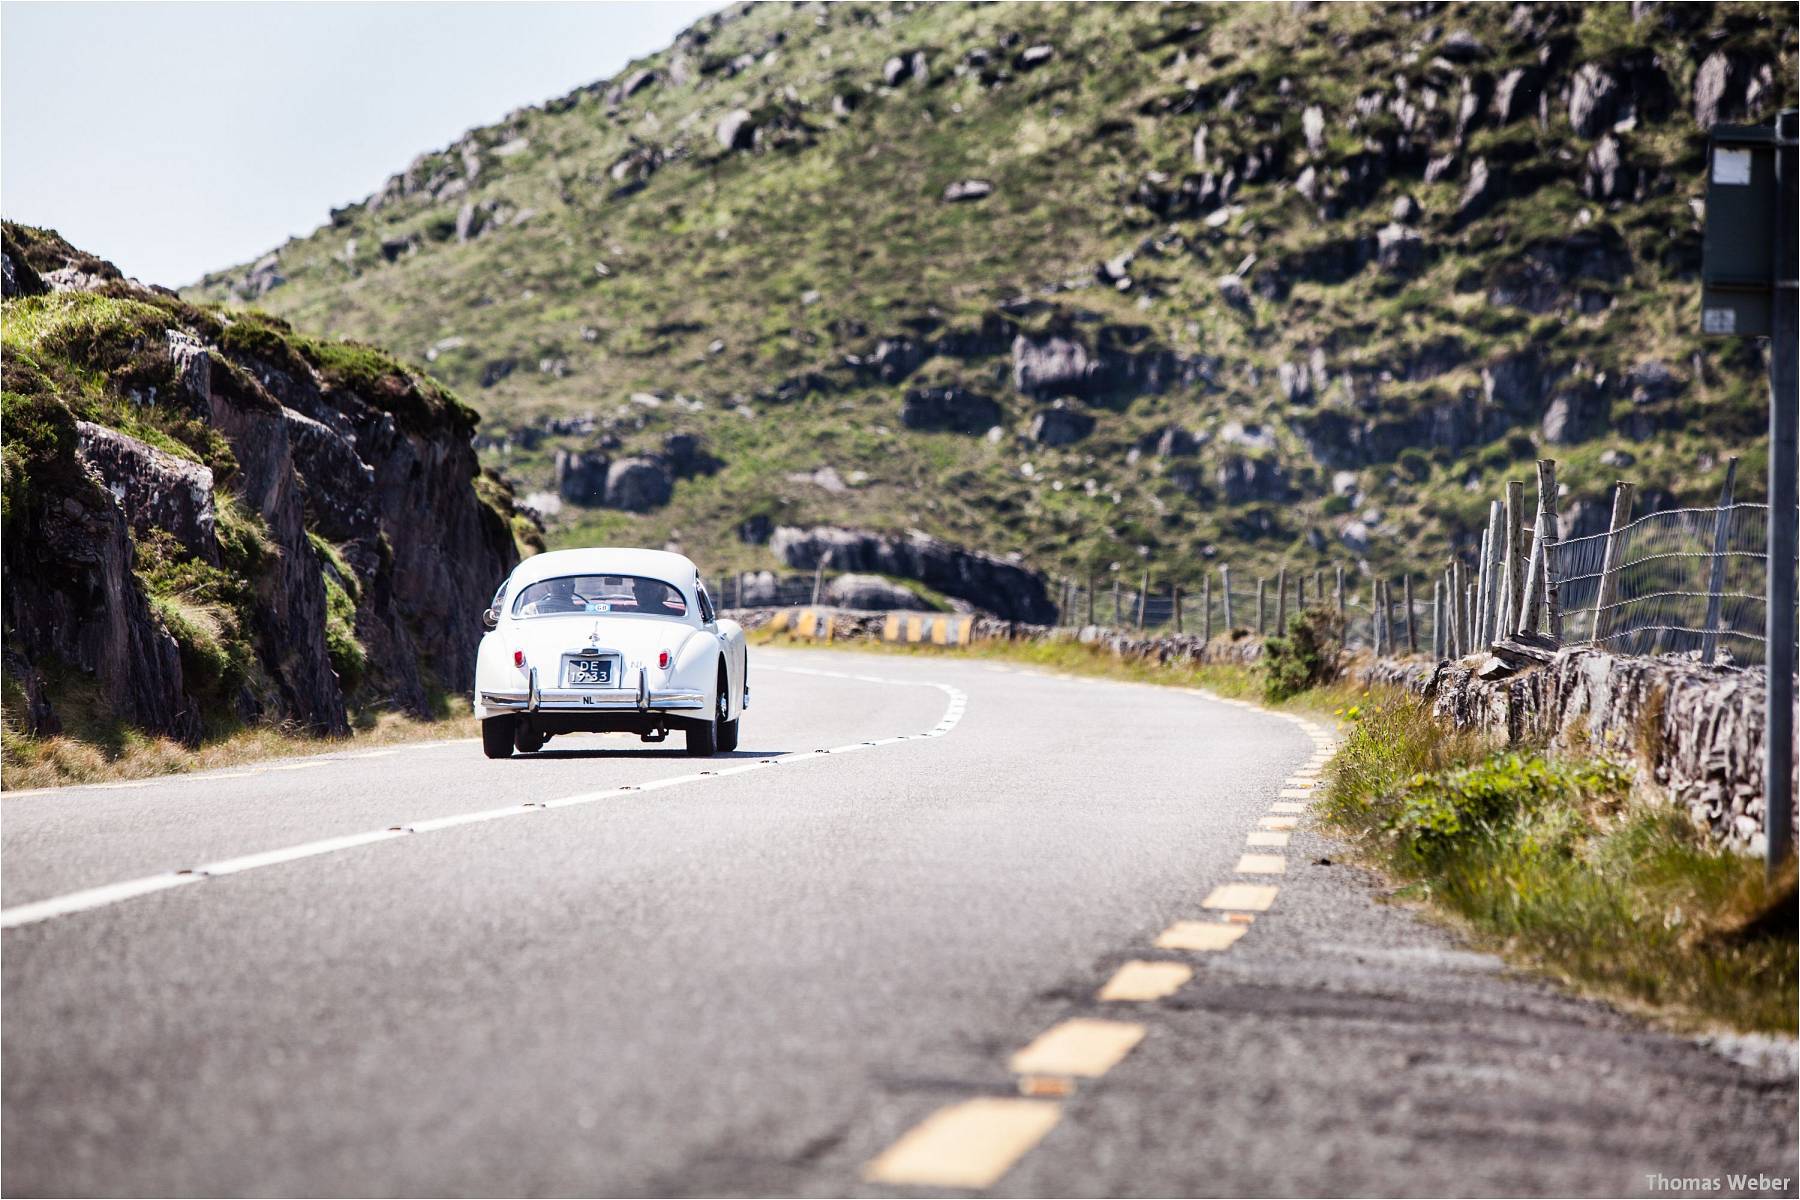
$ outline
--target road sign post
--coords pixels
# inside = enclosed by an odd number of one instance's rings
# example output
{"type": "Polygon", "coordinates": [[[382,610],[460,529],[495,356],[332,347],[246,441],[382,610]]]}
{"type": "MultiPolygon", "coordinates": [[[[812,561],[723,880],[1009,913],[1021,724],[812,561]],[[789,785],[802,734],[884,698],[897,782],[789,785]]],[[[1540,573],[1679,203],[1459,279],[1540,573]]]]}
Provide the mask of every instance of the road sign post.
{"type": "Polygon", "coordinates": [[[1723,336],[1766,336],[1770,338],[1769,499],[1766,636],[1767,717],[1765,727],[1765,837],[1768,872],[1773,878],[1792,849],[1793,819],[1797,548],[1800,542],[1800,378],[1796,368],[1796,342],[1800,335],[1800,252],[1797,248],[1796,146],[1800,114],[1790,108],[1771,126],[1716,126],[1712,132],[1708,156],[1706,227],[1703,237],[1702,333],[1723,336]]]}

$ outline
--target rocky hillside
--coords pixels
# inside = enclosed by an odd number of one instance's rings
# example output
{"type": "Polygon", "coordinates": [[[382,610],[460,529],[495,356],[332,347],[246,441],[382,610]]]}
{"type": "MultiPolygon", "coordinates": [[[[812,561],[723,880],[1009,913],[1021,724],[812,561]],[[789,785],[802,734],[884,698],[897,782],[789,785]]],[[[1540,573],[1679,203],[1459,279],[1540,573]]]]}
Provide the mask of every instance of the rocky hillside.
{"type": "Polygon", "coordinates": [[[275,319],[212,311],[123,278],[111,264],[76,250],[51,231],[4,225],[4,698],[7,762],[29,752],[28,739],[59,733],[114,746],[136,729],[192,742],[256,722],[277,722],[325,733],[346,731],[353,715],[385,709],[430,716],[436,692],[465,685],[481,630],[480,612],[534,530],[515,514],[506,485],[480,472],[472,441],[478,417],[441,386],[365,346],[300,336],[275,319]]]}
{"type": "Polygon", "coordinates": [[[551,519],[551,539],[678,543],[716,570],[802,564],[813,525],[873,530],[877,549],[910,531],[1007,554],[1050,574],[1145,555],[1190,577],[1227,556],[1243,570],[1358,560],[1382,571],[1433,564],[1484,520],[1487,500],[1543,453],[1564,461],[1565,513],[1577,529],[1605,521],[1604,491],[1624,474],[1650,505],[1710,496],[1731,453],[1747,482],[1762,473],[1766,387],[1758,348],[1696,336],[1704,130],[1717,121],[1762,119],[1795,100],[1795,9],[1781,4],[892,5],[774,3],[726,9],[615,77],[505,118],[422,157],[309,236],[199,283],[190,294],[279,313],[300,328],[398,347],[483,413],[482,455],[551,519]]]}

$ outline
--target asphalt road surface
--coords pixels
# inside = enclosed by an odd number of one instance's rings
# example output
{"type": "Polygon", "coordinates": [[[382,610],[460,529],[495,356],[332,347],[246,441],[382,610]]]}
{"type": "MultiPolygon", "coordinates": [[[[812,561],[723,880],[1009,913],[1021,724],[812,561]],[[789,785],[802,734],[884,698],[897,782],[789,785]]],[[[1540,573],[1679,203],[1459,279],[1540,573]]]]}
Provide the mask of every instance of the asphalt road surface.
{"type": "Polygon", "coordinates": [[[1390,903],[1298,814],[1325,734],[1298,721],[1176,690],[1021,672],[977,661],[752,648],[753,699],[738,755],[699,761],[625,737],[563,737],[537,756],[490,763],[470,741],[344,753],[135,785],[10,794],[3,799],[4,1189],[7,1194],[1122,1194],[1720,1194],[1739,1175],[1795,1182],[1792,1062],[1748,1062],[1521,978],[1390,903]]]}

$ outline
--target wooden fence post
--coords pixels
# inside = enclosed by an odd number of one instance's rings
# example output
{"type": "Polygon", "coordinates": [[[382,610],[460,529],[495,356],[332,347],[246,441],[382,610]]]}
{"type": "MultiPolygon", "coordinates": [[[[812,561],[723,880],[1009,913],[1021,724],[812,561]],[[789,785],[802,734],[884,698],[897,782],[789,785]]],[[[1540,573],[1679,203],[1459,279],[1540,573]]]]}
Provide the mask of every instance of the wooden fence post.
{"type": "Polygon", "coordinates": [[[1335,596],[1337,612],[1340,618],[1345,617],[1346,605],[1344,582],[1344,570],[1342,566],[1337,566],[1335,570],[1336,581],[1335,586],[1335,596]]]}
{"type": "Polygon", "coordinates": [[[1498,639],[1499,618],[1498,611],[1501,600],[1500,577],[1504,569],[1505,560],[1503,544],[1505,533],[1504,507],[1500,501],[1494,499],[1490,504],[1488,528],[1484,542],[1484,553],[1478,602],[1481,613],[1478,641],[1484,649],[1498,639]]]}
{"type": "Polygon", "coordinates": [[[1146,621],[1147,599],[1150,579],[1147,567],[1143,573],[1141,585],[1138,594],[1137,617],[1137,627],[1141,630],[1145,629],[1146,621]]]}
{"type": "Polygon", "coordinates": [[[1276,622],[1276,637],[1286,636],[1287,624],[1287,569],[1283,567],[1278,571],[1276,622]]]}
{"type": "Polygon", "coordinates": [[[1303,573],[1296,576],[1296,612],[1304,612],[1307,607],[1307,600],[1306,577],[1303,573]]]}
{"type": "Polygon", "coordinates": [[[1418,642],[1416,626],[1417,622],[1412,582],[1410,572],[1403,577],[1404,602],[1406,613],[1406,622],[1408,649],[1409,654],[1418,654],[1418,642]]]}
{"type": "Polygon", "coordinates": [[[1222,610],[1225,631],[1228,636],[1235,627],[1234,620],[1230,573],[1230,565],[1225,565],[1220,568],[1222,583],[1222,610]]]}
{"type": "Polygon", "coordinates": [[[1547,632],[1559,642],[1562,638],[1562,616],[1554,550],[1560,538],[1559,504],[1555,459],[1543,459],[1538,464],[1541,490],[1544,496],[1544,514],[1546,534],[1543,574],[1547,620],[1547,632]]]}
{"type": "Polygon", "coordinates": [[[1553,461],[1540,459],[1537,464],[1538,509],[1534,524],[1534,534],[1530,560],[1527,565],[1523,613],[1519,628],[1521,634],[1554,633],[1555,623],[1551,607],[1552,588],[1548,581],[1550,569],[1549,552],[1555,541],[1555,473],[1553,461]]]}
{"type": "Polygon", "coordinates": [[[1382,657],[1384,644],[1382,615],[1383,599],[1383,583],[1379,578],[1372,581],[1371,598],[1371,638],[1373,655],[1377,658],[1382,657]]]}
{"type": "Polygon", "coordinates": [[[1175,634],[1180,635],[1183,631],[1181,593],[1179,584],[1172,578],[1170,582],[1171,604],[1171,613],[1175,634]]]}
{"type": "Polygon", "coordinates": [[[1523,503],[1523,481],[1512,480],[1506,483],[1505,514],[1506,527],[1504,551],[1506,558],[1503,585],[1503,600],[1497,640],[1511,637],[1519,627],[1525,578],[1526,547],[1523,503]]]}
{"type": "Polygon", "coordinates": [[[1705,618],[1701,662],[1712,664],[1716,656],[1724,584],[1725,552],[1728,540],[1730,518],[1734,497],[1734,486],[1737,458],[1733,457],[1728,460],[1726,476],[1720,496],[1716,515],[1708,589],[1707,613],[1705,618]]]}
{"type": "Polygon", "coordinates": [[[1112,580],[1112,627],[1116,629],[1123,626],[1122,612],[1121,587],[1116,572],[1112,580]]]}
{"type": "Polygon", "coordinates": [[[1325,594],[1323,586],[1323,575],[1321,570],[1314,568],[1313,577],[1315,604],[1323,606],[1325,602],[1325,594]]]}
{"type": "Polygon", "coordinates": [[[828,549],[816,565],[812,593],[811,604],[815,607],[819,605],[821,596],[823,571],[832,557],[832,551],[828,549]]]}
{"type": "Polygon", "coordinates": [[[1447,647],[1443,625],[1443,590],[1442,579],[1433,579],[1432,620],[1432,653],[1434,660],[1442,660],[1447,657],[1447,647]]]}
{"type": "MultiPolygon", "coordinates": [[[[1635,485],[1624,481],[1616,481],[1600,579],[1592,612],[1590,642],[1596,645],[1602,644],[1610,633],[1611,615],[1609,611],[1616,598],[1619,563],[1624,547],[1623,527],[1629,523],[1635,485]]],[[[1728,468],[1727,487],[1729,492],[1731,474],[1728,468]]],[[[1712,661],[1708,653],[1704,661],[1712,661]]],[[[1732,459],[1732,470],[1737,461],[1732,459]]]]}
{"type": "Polygon", "coordinates": [[[1257,586],[1257,632],[1259,636],[1267,637],[1266,598],[1266,579],[1258,577],[1257,586]]]}
{"type": "Polygon", "coordinates": [[[1483,643],[1485,621],[1487,616],[1485,606],[1480,603],[1480,598],[1485,597],[1487,589],[1488,565],[1491,558],[1493,530],[1490,511],[1490,521],[1483,528],[1480,540],[1475,575],[1475,584],[1478,600],[1476,614],[1474,619],[1471,640],[1478,645],[1483,643]]]}
{"type": "Polygon", "coordinates": [[[1463,615],[1465,593],[1464,582],[1464,569],[1460,561],[1453,560],[1450,566],[1448,592],[1448,600],[1451,611],[1450,625],[1453,657],[1460,658],[1468,653],[1467,634],[1463,615]]]}
{"type": "Polygon", "coordinates": [[[1202,577],[1203,635],[1203,640],[1208,643],[1212,640],[1213,632],[1213,626],[1212,605],[1210,591],[1210,572],[1203,572],[1202,577]]]}

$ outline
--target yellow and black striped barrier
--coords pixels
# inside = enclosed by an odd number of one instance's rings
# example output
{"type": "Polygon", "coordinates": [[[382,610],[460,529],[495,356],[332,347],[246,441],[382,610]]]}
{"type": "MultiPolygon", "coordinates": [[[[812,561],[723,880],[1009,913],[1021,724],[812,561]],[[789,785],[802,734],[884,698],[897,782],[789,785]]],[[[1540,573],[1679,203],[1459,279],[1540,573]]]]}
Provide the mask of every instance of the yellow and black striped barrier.
{"type": "Polygon", "coordinates": [[[894,612],[888,614],[883,629],[883,641],[906,643],[928,643],[940,645],[967,645],[973,640],[973,616],[950,614],[926,614],[894,612]]]}
{"type": "Polygon", "coordinates": [[[835,629],[832,613],[826,610],[807,607],[795,609],[782,609],[773,614],[768,626],[772,632],[785,633],[793,637],[827,641],[834,640],[835,629]]]}

